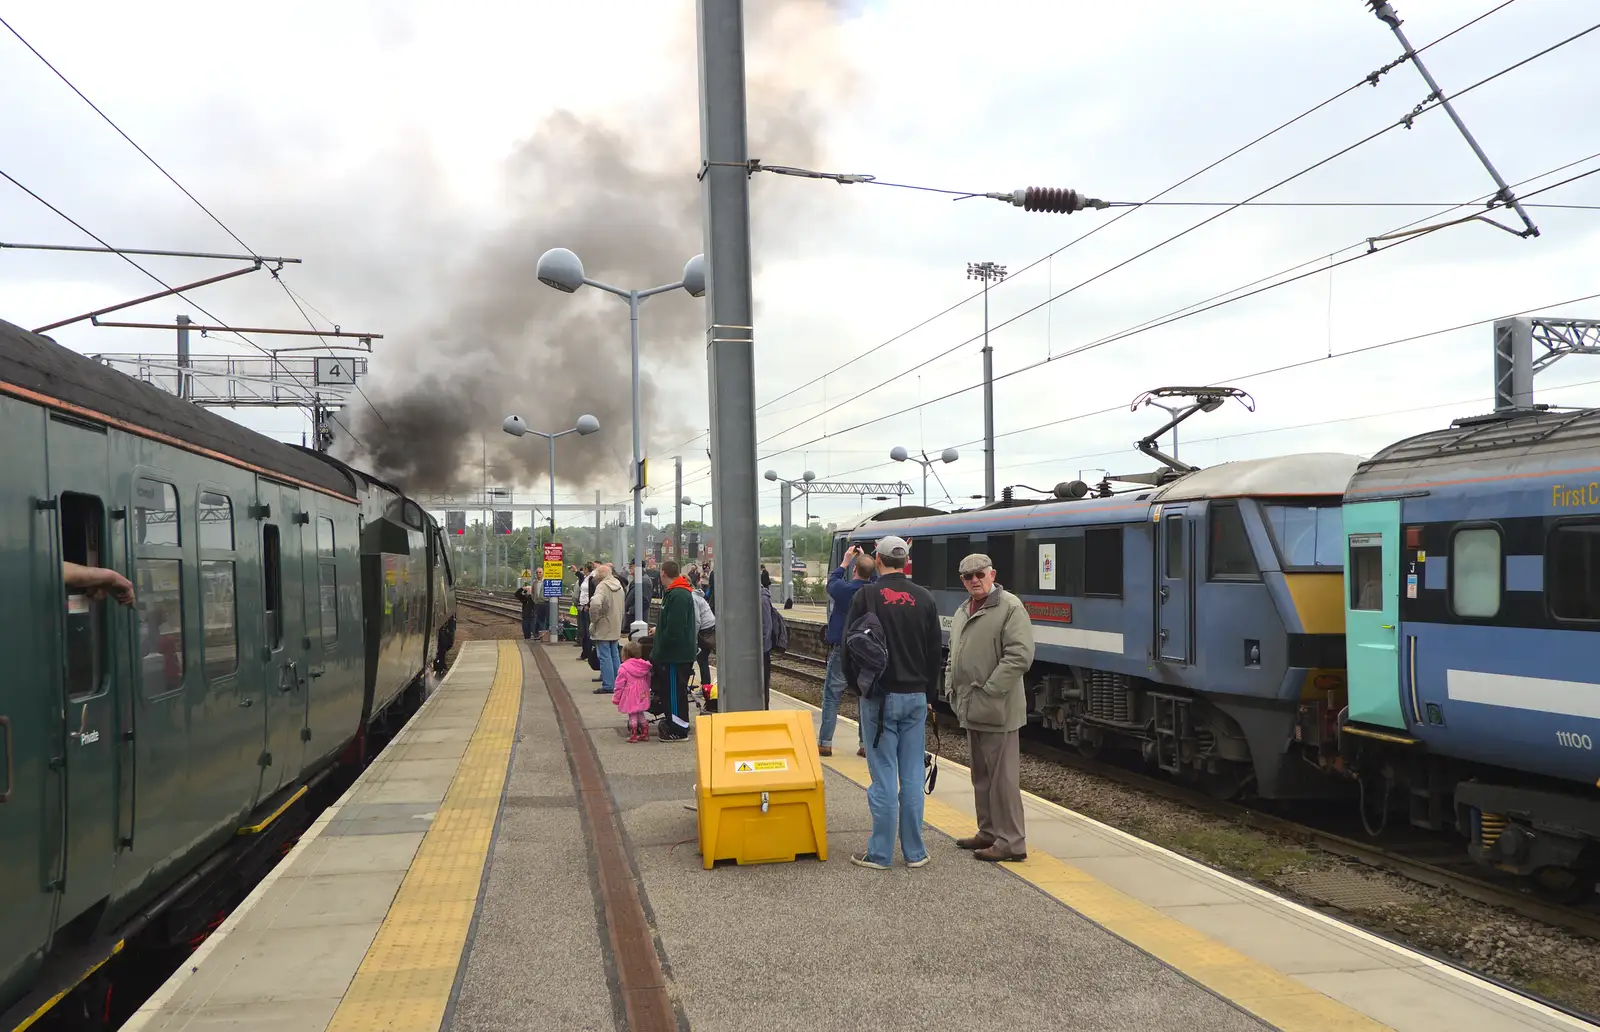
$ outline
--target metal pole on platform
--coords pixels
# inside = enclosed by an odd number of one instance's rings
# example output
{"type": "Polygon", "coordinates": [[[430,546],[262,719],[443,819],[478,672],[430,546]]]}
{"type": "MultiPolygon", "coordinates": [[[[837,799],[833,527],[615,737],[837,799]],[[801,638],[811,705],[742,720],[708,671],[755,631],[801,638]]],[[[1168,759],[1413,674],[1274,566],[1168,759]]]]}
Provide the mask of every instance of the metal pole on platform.
{"type": "Polygon", "coordinates": [[[188,325],[193,321],[186,314],[180,314],[174,319],[178,326],[177,332],[177,363],[179,367],[179,397],[186,400],[190,398],[192,394],[189,372],[190,362],[190,342],[188,325]]]}
{"type": "Polygon", "coordinates": [[[674,458],[675,468],[675,520],[673,558],[680,563],[680,567],[684,565],[682,524],[683,508],[683,471],[681,455],[674,458]]]}
{"type": "Polygon", "coordinates": [[[710,387],[713,505],[718,514],[719,534],[717,653],[719,670],[719,707],[727,712],[764,709],[760,604],[756,427],[753,350],[753,296],[750,254],[743,17],[742,0],[697,0],[697,22],[700,87],[705,256],[710,269],[707,342],[710,387]]]}
{"type": "MultiPolygon", "coordinates": [[[[480,587],[488,588],[487,569],[488,535],[488,508],[483,511],[483,521],[481,525],[481,552],[480,587]]],[[[487,460],[486,437],[480,433],[480,439],[483,450],[483,499],[486,507],[490,505],[487,484],[487,460]]]]}
{"type": "Polygon", "coordinates": [[[601,547],[602,525],[601,492],[596,489],[595,508],[595,529],[593,561],[598,561],[601,547]]]}

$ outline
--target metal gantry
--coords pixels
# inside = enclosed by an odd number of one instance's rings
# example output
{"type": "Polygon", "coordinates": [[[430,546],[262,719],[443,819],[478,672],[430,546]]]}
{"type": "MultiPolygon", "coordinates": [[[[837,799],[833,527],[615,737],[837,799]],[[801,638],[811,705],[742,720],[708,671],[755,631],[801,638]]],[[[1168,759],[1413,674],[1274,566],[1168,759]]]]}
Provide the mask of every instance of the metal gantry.
{"type": "Polygon", "coordinates": [[[1600,355],[1600,320],[1545,317],[1516,317],[1494,321],[1493,327],[1493,351],[1495,408],[1497,412],[1531,408],[1534,403],[1533,376],[1569,355],[1600,355]],[[1542,349],[1536,354],[1535,345],[1542,349]]]}

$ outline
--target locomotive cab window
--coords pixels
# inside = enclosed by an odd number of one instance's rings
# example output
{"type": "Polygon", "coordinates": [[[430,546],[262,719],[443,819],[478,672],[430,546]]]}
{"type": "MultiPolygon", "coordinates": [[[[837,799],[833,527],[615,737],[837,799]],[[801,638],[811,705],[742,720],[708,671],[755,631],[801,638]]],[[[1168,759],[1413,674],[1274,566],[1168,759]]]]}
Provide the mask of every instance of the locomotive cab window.
{"type": "Polygon", "coordinates": [[[1551,529],[1546,548],[1546,597],[1551,615],[1559,621],[1600,621],[1600,521],[1562,522],[1551,529]]]}
{"type": "Polygon", "coordinates": [[[1167,579],[1178,580],[1186,577],[1186,569],[1184,549],[1185,518],[1182,514],[1168,515],[1163,520],[1163,535],[1164,575],[1167,579]]]}
{"type": "MultiPolygon", "coordinates": [[[[68,590],[65,609],[66,689],[69,700],[79,700],[103,691],[107,668],[107,634],[106,599],[92,600],[85,594],[68,590]]],[[[59,501],[62,558],[67,562],[90,567],[104,566],[109,558],[104,551],[104,509],[100,498],[64,492],[59,501]]]]}
{"type": "Polygon", "coordinates": [[[1208,514],[1209,531],[1208,538],[1208,577],[1214,580],[1259,580],[1259,575],[1240,509],[1237,503],[1212,505],[1208,514]]]}
{"type": "Polygon", "coordinates": [[[1342,560],[1340,553],[1343,531],[1343,512],[1338,505],[1327,506],[1268,504],[1261,508],[1280,553],[1284,569],[1340,568],[1342,560]]]}
{"type": "Polygon", "coordinates": [[[1489,619],[1500,612],[1503,581],[1503,565],[1500,533],[1496,527],[1470,527],[1456,530],[1451,538],[1449,562],[1450,606],[1455,616],[1476,619],[1489,619]]]}

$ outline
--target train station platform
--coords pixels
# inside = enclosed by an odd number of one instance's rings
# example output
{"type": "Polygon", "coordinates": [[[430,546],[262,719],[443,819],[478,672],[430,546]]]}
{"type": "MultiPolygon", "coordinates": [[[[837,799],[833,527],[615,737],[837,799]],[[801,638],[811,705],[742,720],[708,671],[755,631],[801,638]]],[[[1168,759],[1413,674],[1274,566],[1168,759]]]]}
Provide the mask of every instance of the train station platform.
{"type": "Polygon", "coordinates": [[[1546,1032],[1594,1027],[1037,798],[1026,798],[1030,858],[1020,864],[984,865],[953,845],[974,828],[967,770],[946,761],[926,811],[930,865],[871,872],[849,864],[868,838],[865,762],[849,754],[824,760],[830,859],[704,870],[697,852],[693,744],[627,741],[625,722],[571,647],[531,648],[521,642],[467,642],[446,679],[406,728],[269,877],[132,1020],[130,1032],[244,1030],[663,1030],[898,1029],[1255,1030],[1546,1032]]]}

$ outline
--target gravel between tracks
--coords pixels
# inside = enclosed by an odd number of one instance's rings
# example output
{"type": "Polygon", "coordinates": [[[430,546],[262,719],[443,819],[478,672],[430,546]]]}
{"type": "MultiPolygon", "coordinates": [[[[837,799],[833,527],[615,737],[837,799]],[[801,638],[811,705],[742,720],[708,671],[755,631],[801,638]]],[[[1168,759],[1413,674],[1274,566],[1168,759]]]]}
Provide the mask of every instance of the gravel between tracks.
{"type": "MultiPolygon", "coordinates": [[[[1349,922],[1590,1015],[1600,1014],[1600,943],[1534,922],[1530,919],[1257,830],[1186,808],[1183,804],[1025,754],[1021,758],[1022,789],[1349,922]],[[1371,906],[1336,907],[1296,890],[1304,876],[1329,872],[1355,877],[1388,902],[1371,906]]],[[[773,670],[773,688],[817,706],[821,702],[819,685],[773,670]]],[[[963,765],[970,761],[964,734],[943,732],[938,753],[963,765]]],[[[841,716],[857,718],[857,700],[848,696],[841,703],[841,716]]]]}

